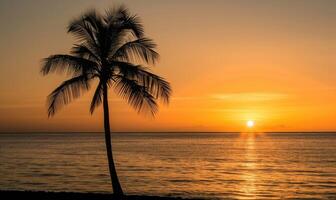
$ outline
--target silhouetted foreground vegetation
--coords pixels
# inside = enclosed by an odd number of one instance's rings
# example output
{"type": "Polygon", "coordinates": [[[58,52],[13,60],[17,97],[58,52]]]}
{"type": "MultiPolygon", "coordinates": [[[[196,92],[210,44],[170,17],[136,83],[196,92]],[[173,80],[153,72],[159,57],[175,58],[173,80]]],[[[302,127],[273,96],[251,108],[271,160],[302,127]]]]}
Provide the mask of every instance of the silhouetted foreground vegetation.
{"type": "MultiPolygon", "coordinates": [[[[84,193],[62,192],[52,192],[32,191],[0,191],[0,196],[3,197],[7,197],[3,199],[21,199],[44,200],[111,200],[116,199],[118,198],[113,198],[113,194],[91,193],[84,193]]],[[[176,197],[167,197],[149,196],[131,195],[127,195],[126,198],[128,200],[189,200],[184,198],[176,197]]]]}
{"type": "Polygon", "coordinates": [[[52,92],[48,97],[48,116],[54,116],[56,111],[89,90],[90,86],[94,85],[95,79],[98,83],[94,93],[90,108],[91,115],[97,107],[103,103],[104,119],[105,141],[108,163],[112,186],[112,190],[115,195],[124,196],[114,163],[112,151],[110,123],[109,117],[108,94],[109,89],[113,88],[120,97],[124,99],[139,112],[146,111],[153,116],[158,110],[158,99],[164,103],[168,103],[171,95],[171,88],[169,83],[163,78],[150,72],[147,66],[138,65],[139,63],[148,64],[155,64],[160,56],[156,51],[156,44],[144,35],[144,29],[137,15],[132,15],[127,8],[120,6],[118,8],[107,10],[105,14],[100,14],[94,10],[89,11],[69,23],[68,32],[74,35],[77,39],[78,43],[73,46],[70,54],[61,54],[51,55],[44,59],[41,71],[43,75],[60,72],[71,74],[71,78],[65,81],[52,92]]]}

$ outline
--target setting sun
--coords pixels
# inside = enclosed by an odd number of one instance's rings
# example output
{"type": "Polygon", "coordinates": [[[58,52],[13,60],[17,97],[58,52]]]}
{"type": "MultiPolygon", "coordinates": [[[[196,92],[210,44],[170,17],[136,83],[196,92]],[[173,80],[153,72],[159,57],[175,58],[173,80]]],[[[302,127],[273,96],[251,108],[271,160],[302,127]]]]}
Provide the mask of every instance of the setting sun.
{"type": "Polygon", "coordinates": [[[255,124],[256,123],[252,120],[248,120],[246,123],[247,127],[252,128],[255,124]]]}

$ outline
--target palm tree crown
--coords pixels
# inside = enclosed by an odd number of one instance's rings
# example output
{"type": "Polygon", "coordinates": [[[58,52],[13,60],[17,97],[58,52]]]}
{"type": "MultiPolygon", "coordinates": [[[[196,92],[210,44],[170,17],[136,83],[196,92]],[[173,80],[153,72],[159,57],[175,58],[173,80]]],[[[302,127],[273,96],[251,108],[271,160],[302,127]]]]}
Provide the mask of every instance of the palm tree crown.
{"type": "Polygon", "coordinates": [[[95,90],[90,109],[91,115],[102,102],[104,86],[115,89],[116,93],[126,100],[132,106],[139,112],[144,111],[148,111],[154,116],[158,109],[157,100],[159,99],[164,103],[168,103],[171,92],[170,84],[161,77],[150,72],[148,68],[136,63],[149,64],[155,64],[159,57],[158,53],[155,51],[156,45],[152,40],[144,36],[144,29],[137,15],[131,15],[125,7],[122,6],[117,8],[106,11],[105,15],[101,15],[94,10],[90,10],[78,18],[71,21],[68,27],[68,32],[74,35],[77,39],[77,44],[74,45],[69,55],[58,54],[50,56],[44,59],[41,72],[44,75],[54,72],[66,72],[71,75],[70,79],[65,81],[53,91],[48,97],[48,116],[53,116],[58,109],[67,104],[89,89],[95,79],[99,81],[95,90]]]}

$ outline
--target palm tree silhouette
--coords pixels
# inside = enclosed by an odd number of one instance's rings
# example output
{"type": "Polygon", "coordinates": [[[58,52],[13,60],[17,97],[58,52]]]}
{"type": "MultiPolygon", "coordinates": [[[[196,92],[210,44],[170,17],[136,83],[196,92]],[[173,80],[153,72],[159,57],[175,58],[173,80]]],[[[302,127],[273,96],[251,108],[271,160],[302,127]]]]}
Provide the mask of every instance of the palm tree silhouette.
{"type": "Polygon", "coordinates": [[[94,10],[88,11],[79,17],[70,22],[68,28],[68,32],[74,35],[77,39],[77,44],[74,45],[69,55],[58,54],[47,57],[43,61],[41,72],[44,75],[55,72],[66,72],[71,75],[70,79],[65,81],[53,91],[48,97],[48,117],[53,116],[58,109],[67,104],[72,100],[79,97],[83,92],[88,91],[95,79],[97,84],[90,107],[91,115],[97,107],[103,102],[105,139],[108,162],[113,191],[114,195],[120,197],[124,195],[122,188],[119,181],[113,159],[110,130],[108,100],[108,88],[114,88],[117,93],[139,112],[145,111],[154,116],[158,109],[157,99],[164,103],[168,103],[171,92],[170,84],[161,77],[150,72],[148,68],[132,63],[155,64],[159,56],[155,50],[156,44],[150,39],[145,37],[143,27],[137,15],[131,15],[127,8],[120,6],[120,7],[107,10],[103,16],[94,10]]]}

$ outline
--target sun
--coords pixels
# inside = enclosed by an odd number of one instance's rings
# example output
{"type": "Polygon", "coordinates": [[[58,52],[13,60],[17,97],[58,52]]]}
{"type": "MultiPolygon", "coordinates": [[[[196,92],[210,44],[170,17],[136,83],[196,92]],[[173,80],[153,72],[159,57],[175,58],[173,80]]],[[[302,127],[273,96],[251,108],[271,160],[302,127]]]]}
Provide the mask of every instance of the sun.
{"type": "Polygon", "coordinates": [[[253,120],[249,120],[246,122],[246,126],[249,128],[250,128],[254,127],[255,123],[253,120]]]}

